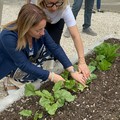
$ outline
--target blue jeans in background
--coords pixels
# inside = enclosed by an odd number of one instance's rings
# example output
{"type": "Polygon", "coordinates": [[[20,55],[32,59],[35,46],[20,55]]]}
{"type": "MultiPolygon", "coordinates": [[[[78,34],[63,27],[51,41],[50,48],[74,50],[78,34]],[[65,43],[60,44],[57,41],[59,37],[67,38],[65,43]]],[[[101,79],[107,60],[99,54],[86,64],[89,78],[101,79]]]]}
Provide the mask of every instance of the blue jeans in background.
{"type": "MultiPolygon", "coordinates": [[[[94,4],[94,0],[85,0],[85,6],[84,10],[85,8],[84,15],[84,20],[83,29],[86,29],[91,26],[91,21],[92,11],[94,4]]],[[[81,8],[83,1],[84,0],[74,0],[74,2],[72,8],[73,13],[75,18],[75,20],[77,16],[79,11],[81,8]]]]}
{"type": "Polygon", "coordinates": [[[97,10],[100,9],[101,5],[101,0],[97,0],[97,6],[96,4],[97,10]]]}

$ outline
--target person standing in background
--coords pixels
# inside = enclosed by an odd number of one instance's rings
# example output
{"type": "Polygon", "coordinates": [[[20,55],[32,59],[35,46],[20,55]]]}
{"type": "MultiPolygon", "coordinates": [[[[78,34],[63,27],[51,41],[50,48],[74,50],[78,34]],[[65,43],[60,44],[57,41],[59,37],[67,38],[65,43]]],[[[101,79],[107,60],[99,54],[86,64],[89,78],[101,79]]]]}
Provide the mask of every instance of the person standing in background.
{"type": "Polygon", "coordinates": [[[101,0],[96,0],[96,6],[96,10],[94,8],[92,11],[92,13],[96,13],[96,11],[97,10],[97,12],[99,12],[103,13],[105,11],[101,10],[101,0]]]}
{"type": "MultiPolygon", "coordinates": [[[[85,5],[84,10],[85,8],[84,15],[84,22],[82,32],[92,36],[97,36],[97,33],[96,33],[90,28],[91,24],[92,11],[94,4],[94,0],[85,0],[85,5]]],[[[75,19],[76,19],[77,16],[79,11],[80,11],[83,1],[84,0],[74,0],[74,2],[72,6],[72,11],[74,15],[75,19]]],[[[70,35],[68,29],[67,29],[64,34],[65,37],[70,37],[70,35]]]]}

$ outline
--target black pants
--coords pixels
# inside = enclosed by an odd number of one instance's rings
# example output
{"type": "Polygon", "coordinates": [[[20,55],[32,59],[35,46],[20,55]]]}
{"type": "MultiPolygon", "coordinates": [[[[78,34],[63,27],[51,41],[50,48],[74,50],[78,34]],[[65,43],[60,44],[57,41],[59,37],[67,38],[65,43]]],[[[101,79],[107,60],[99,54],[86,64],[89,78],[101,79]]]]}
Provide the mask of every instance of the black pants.
{"type": "Polygon", "coordinates": [[[52,24],[47,22],[46,29],[50,35],[57,44],[60,44],[60,41],[63,30],[64,26],[64,20],[63,19],[59,20],[56,24],[52,24]]]}

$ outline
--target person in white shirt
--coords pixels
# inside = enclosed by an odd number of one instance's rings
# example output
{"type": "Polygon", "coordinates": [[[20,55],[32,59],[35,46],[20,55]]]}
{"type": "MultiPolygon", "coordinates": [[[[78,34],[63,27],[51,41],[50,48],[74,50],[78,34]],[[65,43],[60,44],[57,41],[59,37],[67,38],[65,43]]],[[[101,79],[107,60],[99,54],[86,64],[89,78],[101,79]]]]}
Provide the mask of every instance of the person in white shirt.
{"type": "Polygon", "coordinates": [[[84,54],[84,50],[82,40],[79,33],[74,16],[70,7],[69,1],[67,0],[37,0],[37,5],[41,8],[42,8],[46,15],[47,15],[48,21],[46,27],[46,29],[50,35],[57,44],[60,44],[60,41],[64,26],[64,24],[65,22],[69,30],[75,45],[78,55],[78,69],[81,74],[82,72],[86,80],[90,76],[90,72],[88,67],[85,61],[84,54]]]}

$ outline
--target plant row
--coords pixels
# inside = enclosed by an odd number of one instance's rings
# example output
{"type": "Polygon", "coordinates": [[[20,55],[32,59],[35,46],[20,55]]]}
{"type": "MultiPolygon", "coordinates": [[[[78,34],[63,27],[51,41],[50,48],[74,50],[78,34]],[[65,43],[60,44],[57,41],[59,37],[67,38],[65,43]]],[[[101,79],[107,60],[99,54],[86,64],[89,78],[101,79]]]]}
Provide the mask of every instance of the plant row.
{"type": "MultiPolygon", "coordinates": [[[[92,81],[93,80],[97,78],[97,77],[94,73],[95,70],[97,69],[103,71],[109,70],[110,69],[112,64],[115,60],[116,57],[120,56],[120,54],[117,53],[117,51],[120,47],[118,44],[114,44],[106,43],[105,42],[100,45],[94,48],[95,55],[95,59],[92,59],[90,63],[89,62],[89,67],[91,74],[87,81],[86,86],[81,85],[83,84],[78,83],[70,77],[69,72],[65,71],[61,74],[62,76],[65,80],[65,82],[60,81],[54,84],[53,88],[52,89],[50,93],[47,89],[39,90],[35,90],[34,86],[30,83],[25,85],[25,96],[37,96],[40,98],[38,102],[40,106],[42,106],[45,111],[50,115],[54,115],[59,108],[65,105],[65,102],[73,102],[77,96],[73,93],[82,92],[83,92],[85,88],[89,86],[89,85],[92,81]]],[[[32,115],[32,111],[30,110],[22,110],[19,114],[23,116],[24,116],[28,117],[32,115]]],[[[37,120],[43,117],[43,112],[39,113],[37,110],[34,116],[34,120],[37,120]]],[[[74,65],[75,68],[77,68],[77,65],[74,65]]]]}

